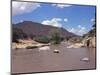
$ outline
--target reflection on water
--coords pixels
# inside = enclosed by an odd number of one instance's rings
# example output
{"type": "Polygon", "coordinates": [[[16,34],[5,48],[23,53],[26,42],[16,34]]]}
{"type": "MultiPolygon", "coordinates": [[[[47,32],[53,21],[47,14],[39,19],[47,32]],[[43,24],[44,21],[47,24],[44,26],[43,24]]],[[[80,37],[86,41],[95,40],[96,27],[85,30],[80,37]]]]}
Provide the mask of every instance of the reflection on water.
{"type": "Polygon", "coordinates": [[[50,46],[50,50],[41,50],[40,52],[38,48],[34,49],[24,49],[12,50],[12,73],[20,73],[33,72],[37,72],[52,71],[68,70],[83,69],[95,69],[95,48],[70,48],[71,49],[66,48],[66,47],[63,43],[63,45],[50,46]],[[82,57],[83,59],[84,57],[89,58],[89,61],[87,62],[81,61],[82,57]],[[60,50],[60,53],[54,53],[53,50],[56,49],[60,50]]]}

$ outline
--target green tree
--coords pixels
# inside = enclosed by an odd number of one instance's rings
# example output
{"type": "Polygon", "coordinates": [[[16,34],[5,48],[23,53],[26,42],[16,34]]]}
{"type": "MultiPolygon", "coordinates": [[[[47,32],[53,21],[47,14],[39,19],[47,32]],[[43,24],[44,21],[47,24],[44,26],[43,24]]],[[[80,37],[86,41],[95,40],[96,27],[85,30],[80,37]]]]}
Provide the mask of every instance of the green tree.
{"type": "Polygon", "coordinates": [[[25,33],[20,29],[16,28],[13,28],[12,39],[13,37],[12,41],[15,42],[19,42],[16,40],[21,39],[22,39],[27,37],[25,33]]]}
{"type": "Polygon", "coordinates": [[[52,29],[50,32],[51,37],[51,41],[55,44],[60,44],[61,40],[60,31],[60,29],[52,29]]]}
{"type": "Polygon", "coordinates": [[[32,39],[40,43],[49,43],[50,41],[50,39],[46,36],[37,36],[32,39]]]}

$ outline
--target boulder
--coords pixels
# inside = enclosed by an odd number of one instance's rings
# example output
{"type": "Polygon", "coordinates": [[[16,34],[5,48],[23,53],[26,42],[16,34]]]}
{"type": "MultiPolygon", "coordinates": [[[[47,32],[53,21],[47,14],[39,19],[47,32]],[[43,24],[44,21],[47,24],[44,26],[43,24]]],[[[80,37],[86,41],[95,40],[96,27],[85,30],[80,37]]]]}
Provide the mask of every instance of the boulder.
{"type": "Polygon", "coordinates": [[[55,48],[54,53],[59,53],[60,51],[56,49],[55,48]]]}

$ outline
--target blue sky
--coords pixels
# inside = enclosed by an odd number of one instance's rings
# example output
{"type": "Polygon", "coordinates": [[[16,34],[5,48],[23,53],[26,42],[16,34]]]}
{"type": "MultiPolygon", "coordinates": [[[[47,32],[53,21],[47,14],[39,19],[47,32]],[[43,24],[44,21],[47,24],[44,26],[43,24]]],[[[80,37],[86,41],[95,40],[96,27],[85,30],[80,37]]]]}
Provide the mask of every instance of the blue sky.
{"type": "Polygon", "coordinates": [[[41,3],[37,3],[21,2],[17,2],[13,1],[12,6],[12,23],[17,23],[25,21],[31,21],[40,23],[45,25],[49,25],[58,27],[62,27],[69,31],[74,33],[78,35],[82,35],[86,33],[92,28],[93,22],[95,19],[95,12],[96,14],[95,9],[96,9],[95,6],[89,6],[81,5],[77,5],[61,4],[57,4],[41,3]]]}

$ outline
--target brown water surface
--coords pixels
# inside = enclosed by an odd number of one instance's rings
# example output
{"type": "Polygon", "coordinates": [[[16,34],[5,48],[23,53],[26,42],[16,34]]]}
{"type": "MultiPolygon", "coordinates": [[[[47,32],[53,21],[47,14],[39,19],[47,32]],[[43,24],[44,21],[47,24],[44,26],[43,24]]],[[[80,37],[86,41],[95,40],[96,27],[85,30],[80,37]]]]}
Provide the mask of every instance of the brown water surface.
{"type": "Polygon", "coordinates": [[[12,59],[11,63],[12,73],[21,73],[34,72],[38,72],[53,71],[69,70],[84,69],[95,69],[95,48],[69,48],[71,49],[66,48],[66,47],[63,43],[63,45],[50,46],[50,50],[44,51],[46,50],[42,51],[39,51],[38,48],[32,49],[22,49],[12,50],[12,56],[11,54],[12,59]],[[88,62],[82,61],[80,60],[85,57],[90,59],[89,60],[88,62]],[[53,49],[57,49],[61,52],[60,53],[56,53],[52,52],[55,50],[53,49]]]}

